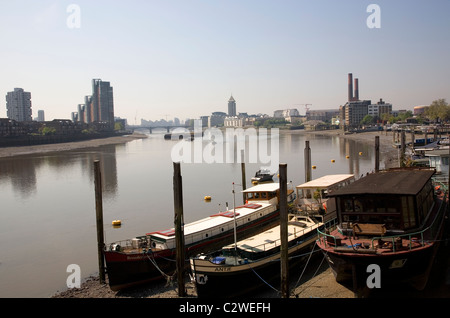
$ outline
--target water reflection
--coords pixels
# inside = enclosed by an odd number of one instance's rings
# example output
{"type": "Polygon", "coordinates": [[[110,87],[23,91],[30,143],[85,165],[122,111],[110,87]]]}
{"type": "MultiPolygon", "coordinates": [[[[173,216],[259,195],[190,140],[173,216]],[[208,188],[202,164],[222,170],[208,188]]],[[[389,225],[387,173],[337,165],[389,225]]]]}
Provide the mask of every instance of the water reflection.
{"type": "Polygon", "coordinates": [[[101,146],[98,151],[92,152],[87,151],[67,152],[50,155],[26,156],[22,156],[15,158],[0,158],[0,184],[6,186],[10,183],[12,192],[23,199],[29,198],[36,194],[38,186],[39,174],[43,180],[50,170],[53,178],[57,178],[65,176],[70,171],[81,171],[93,184],[94,178],[93,164],[94,160],[100,160],[101,164],[103,189],[106,196],[116,196],[118,187],[116,152],[116,145],[101,146]]]}

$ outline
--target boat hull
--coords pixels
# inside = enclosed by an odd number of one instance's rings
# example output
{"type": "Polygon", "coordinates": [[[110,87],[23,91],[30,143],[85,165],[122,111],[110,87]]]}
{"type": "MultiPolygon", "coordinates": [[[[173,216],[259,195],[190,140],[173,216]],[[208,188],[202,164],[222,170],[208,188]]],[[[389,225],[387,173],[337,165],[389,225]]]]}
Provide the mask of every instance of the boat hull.
{"type": "MultiPolygon", "coordinates": [[[[207,260],[197,259],[191,259],[191,268],[196,289],[198,298],[232,298],[240,296],[247,296],[257,290],[273,288],[279,290],[280,282],[280,252],[275,254],[253,262],[239,265],[229,266],[216,265],[207,260]]],[[[315,245],[315,241],[317,236],[314,230],[311,234],[296,241],[288,250],[289,260],[289,271],[291,274],[301,266],[310,255],[310,253],[315,245]]]]}
{"type": "Polygon", "coordinates": [[[426,246],[406,252],[390,253],[390,255],[374,255],[359,253],[337,253],[330,250],[324,250],[324,254],[337,282],[345,285],[348,284],[356,292],[367,287],[372,288],[376,287],[381,288],[400,283],[406,283],[418,290],[425,288],[433,261],[438,247],[438,243],[432,243],[426,246]]]}
{"type": "MultiPolygon", "coordinates": [[[[129,254],[122,252],[106,250],[104,253],[106,264],[106,268],[110,289],[115,291],[131,287],[138,285],[166,279],[174,274],[176,267],[175,261],[176,257],[175,248],[165,250],[147,253],[137,253],[129,254]]],[[[234,230],[230,230],[214,237],[201,241],[191,245],[186,245],[185,255],[186,259],[193,255],[200,253],[209,252],[233,241],[234,237],[234,230]]],[[[271,227],[279,222],[279,211],[278,209],[264,217],[248,223],[243,226],[237,228],[237,235],[239,239],[248,237],[271,227]]],[[[187,268],[190,264],[186,262],[187,268]]]]}

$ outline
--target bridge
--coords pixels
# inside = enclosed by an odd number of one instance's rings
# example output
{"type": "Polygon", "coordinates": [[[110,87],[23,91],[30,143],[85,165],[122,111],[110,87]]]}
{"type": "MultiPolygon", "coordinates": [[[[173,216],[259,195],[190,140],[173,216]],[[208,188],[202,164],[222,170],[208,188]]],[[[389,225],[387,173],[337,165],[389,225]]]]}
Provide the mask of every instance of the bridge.
{"type": "Polygon", "coordinates": [[[170,133],[170,131],[176,128],[185,128],[190,130],[191,127],[186,125],[176,125],[156,126],[143,126],[131,125],[127,125],[126,128],[128,130],[134,131],[138,129],[148,129],[150,133],[151,134],[153,130],[160,129],[164,130],[165,129],[167,133],[170,133]]]}

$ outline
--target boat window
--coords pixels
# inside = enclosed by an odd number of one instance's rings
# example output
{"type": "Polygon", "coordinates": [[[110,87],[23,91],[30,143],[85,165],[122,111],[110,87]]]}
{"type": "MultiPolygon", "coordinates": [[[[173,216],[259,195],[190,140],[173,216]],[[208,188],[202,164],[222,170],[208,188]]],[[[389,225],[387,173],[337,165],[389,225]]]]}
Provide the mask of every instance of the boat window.
{"type": "Polygon", "coordinates": [[[401,199],[402,209],[403,227],[406,229],[416,226],[416,218],[414,206],[414,201],[412,196],[403,196],[401,199]]]}
{"type": "Polygon", "coordinates": [[[266,199],[267,197],[267,193],[263,192],[262,194],[261,192],[261,198],[266,199]]]}
{"type": "Polygon", "coordinates": [[[298,194],[299,198],[302,199],[304,198],[304,190],[303,189],[299,189],[298,194]]]}
{"type": "Polygon", "coordinates": [[[312,197],[311,190],[310,189],[306,189],[306,198],[311,199],[312,197]]]}
{"type": "Polygon", "coordinates": [[[351,212],[355,211],[353,209],[353,200],[349,199],[345,199],[344,202],[344,209],[342,209],[346,212],[351,212]]]}

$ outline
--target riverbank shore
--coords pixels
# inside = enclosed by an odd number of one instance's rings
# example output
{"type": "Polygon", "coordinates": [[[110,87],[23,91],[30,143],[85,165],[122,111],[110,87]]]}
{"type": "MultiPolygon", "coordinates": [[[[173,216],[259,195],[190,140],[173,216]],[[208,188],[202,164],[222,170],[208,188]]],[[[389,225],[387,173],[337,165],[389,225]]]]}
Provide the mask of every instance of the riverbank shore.
{"type": "Polygon", "coordinates": [[[121,136],[101,138],[82,141],[69,142],[61,143],[47,144],[28,146],[4,147],[0,148],[0,158],[27,155],[56,152],[98,147],[103,145],[120,144],[128,142],[133,140],[147,138],[147,136],[143,134],[133,133],[133,134],[121,136]]]}

